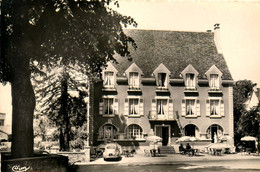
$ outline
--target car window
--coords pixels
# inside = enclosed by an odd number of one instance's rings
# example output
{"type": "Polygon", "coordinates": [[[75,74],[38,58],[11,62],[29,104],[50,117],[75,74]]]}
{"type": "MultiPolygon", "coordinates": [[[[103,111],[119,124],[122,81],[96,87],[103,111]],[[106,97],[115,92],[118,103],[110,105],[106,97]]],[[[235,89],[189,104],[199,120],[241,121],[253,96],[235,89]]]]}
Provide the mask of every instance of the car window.
{"type": "Polygon", "coordinates": [[[107,145],[107,149],[113,149],[117,148],[113,145],[109,145],[108,147],[107,145]]]}

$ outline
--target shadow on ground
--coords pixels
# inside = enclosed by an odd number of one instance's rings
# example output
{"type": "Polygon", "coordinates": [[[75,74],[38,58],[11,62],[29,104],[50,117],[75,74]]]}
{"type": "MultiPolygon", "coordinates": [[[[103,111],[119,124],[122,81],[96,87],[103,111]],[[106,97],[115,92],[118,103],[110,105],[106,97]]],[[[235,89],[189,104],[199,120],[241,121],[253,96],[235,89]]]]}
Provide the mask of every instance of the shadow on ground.
{"type": "Polygon", "coordinates": [[[119,158],[109,158],[103,159],[106,161],[121,161],[122,159],[122,157],[117,157],[119,158]]]}

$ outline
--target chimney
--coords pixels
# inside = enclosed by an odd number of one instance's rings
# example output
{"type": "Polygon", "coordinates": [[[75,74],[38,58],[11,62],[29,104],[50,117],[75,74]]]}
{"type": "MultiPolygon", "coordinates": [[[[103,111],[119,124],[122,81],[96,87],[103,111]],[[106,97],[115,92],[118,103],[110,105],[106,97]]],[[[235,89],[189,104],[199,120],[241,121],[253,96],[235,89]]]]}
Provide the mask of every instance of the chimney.
{"type": "Polygon", "coordinates": [[[220,24],[218,23],[217,22],[214,26],[214,39],[218,53],[221,54],[222,54],[221,42],[220,35],[220,24]]]}

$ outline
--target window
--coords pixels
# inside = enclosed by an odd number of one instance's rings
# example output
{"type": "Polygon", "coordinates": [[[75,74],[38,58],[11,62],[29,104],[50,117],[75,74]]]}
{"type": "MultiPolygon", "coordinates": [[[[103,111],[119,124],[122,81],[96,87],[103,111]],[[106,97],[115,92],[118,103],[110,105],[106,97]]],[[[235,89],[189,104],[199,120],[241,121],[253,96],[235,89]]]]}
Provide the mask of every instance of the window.
{"type": "Polygon", "coordinates": [[[219,79],[218,74],[210,74],[210,80],[209,85],[211,89],[219,89],[219,79]]]}
{"type": "Polygon", "coordinates": [[[187,73],[186,76],[186,86],[188,89],[193,88],[195,88],[195,74],[191,73],[187,73]]]}
{"type": "Polygon", "coordinates": [[[117,135],[117,129],[114,125],[110,124],[106,124],[100,128],[99,131],[99,139],[115,139],[117,135]]]}
{"type": "Polygon", "coordinates": [[[167,104],[167,100],[165,99],[158,99],[157,102],[157,114],[160,115],[166,115],[168,111],[167,104]]]}
{"type": "Polygon", "coordinates": [[[129,85],[132,87],[136,87],[134,88],[139,87],[139,77],[137,72],[130,72],[129,75],[129,85]]]}
{"type": "Polygon", "coordinates": [[[219,100],[210,100],[210,115],[220,115],[220,111],[219,100]]]}
{"type": "Polygon", "coordinates": [[[158,86],[161,87],[166,87],[166,73],[158,73],[158,86]]]}
{"type": "Polygon", "coordinates": [[[129,115],[138,115],[138,111],[139,107],[138,106],[138,99],[129,99],[129,115]]]}
{"type": "Polygon", "coordinates": [[[195,100],[186,100],[186,115],[195,115],[195,100]]]}
{"type": "Polygon", "coordinates": [[[108,98],[104,99],[104,114],[108,115],[112,115],[113,113],[113,99],[111,98],[108,98]]]}
{"type": "Polygon", "coordinates": [[[133,125],[129,125],[127,129],[127,138],[143,138],[143,134],[141,133],[143,133],[142,129],[139,125],[131,124],[133,125]]]}
{"type": "Polygon", "coordinates": [[[2,118],[0,121],[0,126],[4,126],[4,120],[2,118]]]}
{"type": "Polygon", "coordinates": [[[199,130],[197,126],[193,124],[189,124],[184,127],[185,135],[186,136],[190,136],[199,137],[199,130]]]}
{"type": "Polygon", "coordinates": [[[104,86],[107,87],[113,87],[114,85],[114,73],[112,72],[105,72],[104,75],[104,86]]]}

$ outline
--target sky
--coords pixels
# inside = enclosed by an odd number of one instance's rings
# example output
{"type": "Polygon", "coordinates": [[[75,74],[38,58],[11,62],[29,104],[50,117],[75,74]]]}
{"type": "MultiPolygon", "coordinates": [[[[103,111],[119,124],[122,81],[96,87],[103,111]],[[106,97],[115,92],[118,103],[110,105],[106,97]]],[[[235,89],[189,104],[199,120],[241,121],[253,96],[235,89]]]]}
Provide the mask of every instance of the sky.
{"type": "Polygon", "coordinates": [[[205,1],[192,0],[188,1],[180,0],[176,1],[170,0],[120,0],[119,3],[120,7],[116,10],[122,14],[131,16],[137,21],[138,25],[137,29],[162,30],[185,31],[205,32],[207,30],[214,30],[214,23],[220,23],[220,42],[224,56],[230,71],[235,81],[245,79],[252,80],[260,88],[260,2],[252,1],[215,1],[211,0],[205,1]]]}
{"type": "MultiPolygon", "coordinates": [[[[121,13],[133,17],[138,23],[137,29],[162,30],[187,31],[203,32],[207,30],[213,30],[214,23],[220,23],[221,45],[223,53],[230,71],[233,77],[234,81],[245,79],[252,80],[260,89],[260,2],[244,1],[223,1],[219,2],[212,0],[205,1],[201,0],[180,0],[176,1],[170,0],[119,0],[120,7],[116,10],[121,13]]],[[[11,104],[11,95],[10,86],[4,87],[0,84],[0,111],[3,111],[7,113],[10,118],[11,114],[11,109],[9,105],[11,104]]],[[[11,120],[9,117],[6,124],[10,124],[11,120]]]]}

